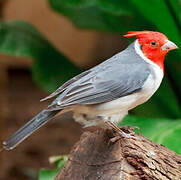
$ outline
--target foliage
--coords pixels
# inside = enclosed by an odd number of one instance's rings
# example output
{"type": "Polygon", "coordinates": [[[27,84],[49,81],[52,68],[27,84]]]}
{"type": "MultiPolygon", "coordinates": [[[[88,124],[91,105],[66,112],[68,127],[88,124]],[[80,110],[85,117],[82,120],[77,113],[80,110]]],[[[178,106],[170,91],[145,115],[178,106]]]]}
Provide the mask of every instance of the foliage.
{"type": "Polygon", "coordinates": [[[40,170],[39,176],[39,180],[53,180],[56,176],[56,175],[59,171],[64,165],[66,162],[68,158],[67,156],[54,156],[49,158],[49,162],[55,164],[56,168],[52,170],[48,169],[44,169],[40,170]]]}
{"type": "Polygon", "coordinates": [[[20,57],[28,57],[34,59],[32,67],[32,71],[33,79],[42,87],[48,91],[52,91],[59,87],[59,85],[67,80],[74,75],[80,72],[80,69],[74,65],[64,56],[53,47],[43,35],[39,32],[31,25],[26,22],[20,21],[9,21],[5,22],[0,22],[0,52],[10,55],[20,57]]]}

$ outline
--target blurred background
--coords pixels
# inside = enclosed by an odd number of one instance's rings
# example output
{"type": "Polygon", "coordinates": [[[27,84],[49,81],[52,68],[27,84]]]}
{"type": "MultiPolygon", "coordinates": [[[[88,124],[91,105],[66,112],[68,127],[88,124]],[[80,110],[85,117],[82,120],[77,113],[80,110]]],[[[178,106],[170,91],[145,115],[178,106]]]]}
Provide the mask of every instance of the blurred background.
{"type": "MultiPolygon", "coordinates": [[[[178,0],[173,1],[169,0],[158,1],[152,0],[152,2],[132,0],[126,1],[116,0],[112,1],[106,0],[35,0],[28,1],[20,0],[0,0],[0,140],[1,142],[14,132],[28,120],[42,109],[46,107],[49,102],[44,102],[40,103],[39,100],[44,97],[57,88],[64,82],[78,73],[99,63],[124,49],[134,39],[128,40],[121,36],[130,30],[156,30],[164,33],[168,38],[179,46],[181,45],[181,2],[178,0]]],[[[72,119],[71,114],[66,114],[60,118],[52,120],[15,149],[12,151],[0,153],[0,180],[27,180],[52,178],[55,172],[46,170],[40,172],[41,168],[56,168],[48,163],[49,156],[68,154],[72,146],[79,138],[83,130],[79,124],[75,123],[72,119]]],[[[151,139],[155,142],[166,146],[181,155],[181,110],[181,51],[179,50],[172,52],[166,57],[165,68],[165,78],[160,88],[151,100],[135,109],[125,119],[122,124],[135,125],[141,128],[139,132],[151,139]]]]}

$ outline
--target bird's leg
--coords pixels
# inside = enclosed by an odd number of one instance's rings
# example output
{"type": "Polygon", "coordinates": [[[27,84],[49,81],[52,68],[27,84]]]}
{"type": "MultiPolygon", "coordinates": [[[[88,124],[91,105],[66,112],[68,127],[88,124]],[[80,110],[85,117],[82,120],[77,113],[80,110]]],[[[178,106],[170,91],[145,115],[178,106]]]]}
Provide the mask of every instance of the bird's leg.
{"type": "Polygon", "coordinates": [[[140,130],[141,129],[137,126],[121,126],[120,129],[130,131],[132,131],[136,129],[140,130]]]}
{"type": "Polygon", "coordinates": [[[122,138],[129,138],[136,139],[136,137],[132,135],[134,133],[127,133],[125,132],[116,125],[113,123],[109,121],[105,122],[105,123],[119,134],[119,136],[114,136],[116,137],[111,138],[111,142],[115,142],[122,138]]]}

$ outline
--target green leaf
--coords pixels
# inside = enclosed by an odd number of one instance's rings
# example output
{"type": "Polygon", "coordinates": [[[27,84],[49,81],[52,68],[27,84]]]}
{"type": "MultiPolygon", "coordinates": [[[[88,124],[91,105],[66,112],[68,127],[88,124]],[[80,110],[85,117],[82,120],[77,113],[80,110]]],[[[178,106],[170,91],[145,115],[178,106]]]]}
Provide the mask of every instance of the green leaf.
{"type": "Polygon", "coordinates": [[[49,158],[49,162],[52,163],[56,164],[56,168],[57,167],[61,169],[65,164],[68,159],[68,156],[66,155],[60,155],[58,156],[53,156],[49,158]]]}
{"type": "Polygon", "coordinates": [[[126,32],[128,27],[133,28],[138,24],[143,28],[143,24],[147,24],[148,23],[143,23],[143,18],[138,18],[140,17],[140,13],[138,11],[135,15],[131,10],[137,10],[128,2],[124,2],[117,0],[112,1],[102,0],[89,0],[84,1],[78,0],[49,0],[50,6],[55,10],[65,16],[69,18],[74,24],[80,28],[93,29],[102,30],[100,31],[117,32],[126,32]],[[129,9],[128,5],[130,5],[129,9]]]}
{"type": "MultiPolygon", "coordinates": [[[[172,12],[170,13],[174,13],[173,17],[174,16],[173,18],[177,18],[175,20],[179,22],[177,23],[181,22],[181,1],[179,0],[174,0],[176,1],[168,0],[170,1],[167,0],[166,3],[169,9],[173,9],[171,10],[172,12]]],[[[181,24],[180,25],[181,27],[181,24]]]]}
{"type": "Polygon", "coordinates": [[[181,137],[181,120],[177,120],[169,123],[164,127],[160,129],[160,130],[156,132],[152,138],[154,142],[159,143],[157,144],[162,144],[171,149],[179,154],[181,154],[181,145],[180,141],[181,137]]]}
{"type": "Polygon", "coordinates": [[[54,170],[48,170],[42,169],[39,174],[39,180],[54,180],[54,179],[59,171],[58,169],[54,170]]]}
{"type": "Polygon", "coordinates": [[[54,163],[56,165],[56,169],[51,169],[53,170],[48,169],[44,169],[40,170],[39,176],[39,180],[53,180],[56,176],[58,172],[59,172],[62,167],[63,169],[63,167],[68,159],[69,158],[65,155],[63,156],[54,156],[49,158],[49,161],[50,163],[54,163]]]}
{"type": "Polygon", "coordinates": [[[28,57],[34,59],[34,62],[32,68],[33,78],[40,86],[46,90],[51,91],[55,90],[57,88],[64,82],[81,71],[81,70],[71,63],[66,57],[61,54],[49,43],[47,39],[31,25],[26,22],[22,21],[10,21],[6,22],[0,22],[0,52],[10,55],[20,57],[28,57]]]}
{"type": "Polygon", "coordinates": [[[140,128],[139,130],[134,130],[138,133],[140,133],[153,141],[158,144],[161,144],[174,151],[179,154],[181,154],[181,141],[180,143],[181,135],[181,120],[163,119],[165,118],[158,119],[135,117],[132,116],[128,116],[120,123],[121,127],[123,125],[136,126],[140,128]]]}
{"type": "Polygon", "coordinates": [[[123,15],[133,15],[133,14],[130,9],[129,4],[130,6],[130,3],[125,1],[120,2],[120,0],[109,1],[105,0],[99,0],[95,1],[98,7],[102,10],[111,14],[117,15],[117,16],[125,14],[123,15]]]}

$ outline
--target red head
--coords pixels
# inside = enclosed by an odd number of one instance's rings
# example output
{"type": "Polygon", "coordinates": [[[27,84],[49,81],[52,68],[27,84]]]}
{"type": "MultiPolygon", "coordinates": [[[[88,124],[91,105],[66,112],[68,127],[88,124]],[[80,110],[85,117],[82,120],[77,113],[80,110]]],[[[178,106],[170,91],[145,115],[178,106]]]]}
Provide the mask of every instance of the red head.
{"type": "Polygon", "coordinates": [[[171,50],[178,48],[173,42],[169,41],[167,37],[163,34],[159,32],[153,31],[129,31],[128,34],[124,35],[124,37],[131,37],[136,36],[141,47],[143,54],[149,59],[158,65],[163,69],[164,67],[164,59],[166,54],[171,50]]]}

